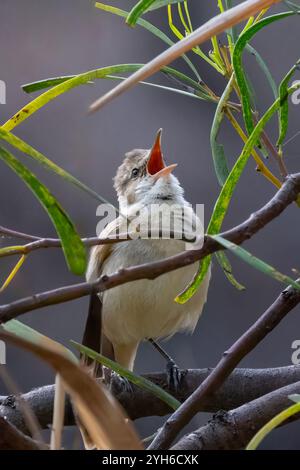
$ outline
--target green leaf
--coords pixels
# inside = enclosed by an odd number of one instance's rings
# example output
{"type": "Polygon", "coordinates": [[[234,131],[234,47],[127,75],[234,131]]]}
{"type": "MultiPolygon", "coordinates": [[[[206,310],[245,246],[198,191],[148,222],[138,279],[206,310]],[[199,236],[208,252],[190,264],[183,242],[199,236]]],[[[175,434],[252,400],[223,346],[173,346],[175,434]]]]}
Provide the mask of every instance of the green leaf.
{"type": "MultiPolygon", "coordinates": [[[[110,75],[129,72],[130,73],[139,70],[144,64],[119,64],[117,65],[111,66],[93,70],[77,75],[60,83],[49,90],[43,93],[26,105],[7,121],[1,128],[7,131],[10,131],[48,103],[62,94],[76,87],[97,79],[102,79],[110,75]]],[[[196,89],[199,85],[193,80],[182,73],[170,67],[163,67],[162,71],[169,74],[190,85],[196,89]]],[[[48,84],[50,79],[47,79],[48,84]]]]}
{"type": "Polygon", "coordinates": [[[210,141],[214,165],[215,170],[219,184],[223,186],[229,174],[228,166],[227,161],[224,150],[224,146],[218,143],[217,139],[219,132],[220,127],[224,116],[225,109],[231,93],[233,87],[234,81],[234,73],[232,75],[226,86],[224,91],[218,103],[214,117],[210,135],[210,141]]]}
{"type": "Polygon", "coordinates": [[[217,241],[217,242],[240,258],[254,268],[258,270],[276,280],[286,285],[291,285],[295,288],[300,290],[300,284],[295,281],[290,277],[279,272],[273,267],[262,260],[256,257],[243,248],[227,240],[219,235],[210,235],[210,237],[217,241]]]}
{"type": "Polygon", "coordinates": [[[86,356],[107,367],[114,371],[121,376],[127,379],[134,384],[139,387],[151,393],[160,399],[167,404],[171,408],[175,410],[179,407],[181,403],[176,399],[169,394],[164,390],[149,380],[137,375],[115,362],[96,352],[91,349],[72,340],[71,339],[71,344],[75,346],[80,352],[86,355],[86,356]]]}
{"type": "Polygon", "coordinates": [[[186,0],[155,0],[153,4],[149,7],[148,7],[146,11],[151,11],[165,7],[170,4],[175,4],[182,3],[186,0]]]}
{"type": "Polygon", "coordinates": [[[279,14],[267,17],[259,21],[244,31],[239,37],[234,48],[232,62],[236,77],[236,80],[240,91],[244,118],[245,123],[248,134],[250,135],[254,127],[250,98],[242,62],[242,55],[245,48],[249,41],[253,38],[256,33],[268,25],[274,22],[290,16],[294,14],[294,12],[285,12],[279,14]]]}
{"type": "MultiPolygon", "coordinates": [[[[172,46],[174,43],[167,35],[158,28],[149,22],[141,18],[137,20],[137,24],[150,32],[164,42],[170,46],[172,46]]],[[[107,12],[111,13],[124,18],[128,18],[128,12],[124,10],[99,2],[95,2],[95,7],[107,12]]],[[[189,58],[184,54],[182,57],[188,65],[193,72],[199,82],[201,82],[201,78],[198,73],[197,70],[189,58]]],[[[204,93],[205,91],[203,88],[202,90],[204,93]]]]}
{"type": "Polygon", "coordinates": [[[140,17],[142,16],[145,11],[147,11],[156,0],[140,0],[131,10],[128,15],[126,19],[126,23],[131,26],[135,26],[135,25],[140,17]]]}
{"type": "MultiPolygon", "coordinates": [[[[259,138],[266,124],[278,109],[280,105],[280,98],[278,98],[269,108],[256,125],[248,139],[241,153],[231,171],[225,183],[222,188],[216,203],[208,226],[207,233],[210,235],[219,233],[230,203],[235,187],[241,176],[252,150],[259,138]]],[[[194,295],[204,278],[210,266],[211,256],[209,255],[201,261],[197,272],[192,281],[179,296],[176,297],[175,301],[182,304],[186,302],[194,295]]],[[[294,92],[300,85],[298,84],[288,89],[288,94],[294,92]]]]}
{"type": "Polygon", "coordinates": [[[64,351],[66,356],[75,363],[79,361],[74,354],[68,349],[60,343],[55,341],[49,337],[42,334],[36,330],[21,322],[17,320],[13,319],[1,325],[3,329],[21,338],[37,345],[47,345],[51,344],[55,347],[64,351]]]}
{"type": "Polygon", "coordinates": [[[279,114],[279,135],[276,146],[280,147],[285,139],[288,128],[288,114],[289,110],[288,97],[288,89],[289,83],[292,77],[296,70],[299,70],[300,58],[286,75],[281,82],[279,88],[280,105],[279,114]]]}
{"type": "Polygon", "coordinates": [[[292,416],[300,412],[300,403],[296,404],[292,405],[285,410],[281,412],[269,421],[266,425],[261,428],[258,432],[251,440],[245,450],[255,450],[266,436],[274,429],[287,420],[292,416]]]}
{"type": "MultiPolygon", "coordinates": [[[[24,92],[28,94],[46,89],[60,84],[65,82],[70,79],[74,78],[77,75],[69,75],[67,76],[55,77],[37,81],[22,85],[21,87],[24,92]]],[[[86,82],[91,84],[94,82],[86,82]]]]}
{"type": "Polygon", "coordinates": [[[0,157],[24,182],[28,186],[47,212],[55,227],[62,244],[63,251],[69,268],[74,274],[83,275],[86,269],[86,250],[70,219],[63,209],[50,192],[47,187],[42,184],[30,170],[29,170],[10,153],[5,149],[0,147],[0,157]]]}
{"type": "MultiPolygon", "coordinates": [[[[234,26],[228,30],[228,34],[229,33],[232,40],[232,43],[235,44],[238,38],[238,33],[237,26],[234,26]]],[[[225,9],[227,10],[231,8],[232,8],[232,0],[226,0],[224,1],[225,5],[225,9]]]]}
{"type": "MultiPolygon", "coordinates": [[[[185,75],[182,79],[181,73],[174,70],[175,73],[172,75],[168,72],[160,71],[165,75],[174,79],[176,75],[176,81],[182,86],[191,91],[187,91],[154,83],[141,81],[139,84],[153,87],[198,99],[207,100],[215,102],[216,100],[209,95],[202,93],[201,89],[198,84],[185,75]],[[184,84],[183,80],[190,84],[184,84]],[[178,79],[180,75],[181,80],[178,79]]],[[[68,77],[61,77],[49,78],[31,83],[22,85],[22,89],[28,93],[30,93],[50,87],[68,80],[75,77],[73,75],[68,77]]],[[[107,75],[102,79],[121,80],[125,80],[125,77],[112,75],[107,75]]],[[[92,84],[95,82],[88,82],[92,84]]]]}
{"type": "Polygon", "coordinates": [[[53,172],[65,180],[70,182],[93,197],[99,201],[103,202],[107,202],[105,199],[87,186],[69,173],[56,164],[50,160],[40,152],[38,151],[21,139],[13,134],[0,127],[0,138],[7,142],[14,147],[32,158],[40,164],[44,166],[48,171],[53,172]]]}
{"type": "Polygon", "coordinates": [[[229,281],[236,289],[241,290],[239,291],[245,290],[245,286],[244,286],[237,281],[233,275],[232,268],[230,263],[229,260],[224,252],[225,251],[220,251],[216,253],[216,257],[225,275],[229,281]]]}
{"type": "Polygon", "coordinates": [[[257,63],[266,77],[269,84],[273,93],[275,100],[278,96],[278,92],[276,83],[266,63],[262,57],[258,52],[257,50],[253,48],[250,44],[246,44],[246,49],[250,54],[254,56],[257,62],[257,63]]]}

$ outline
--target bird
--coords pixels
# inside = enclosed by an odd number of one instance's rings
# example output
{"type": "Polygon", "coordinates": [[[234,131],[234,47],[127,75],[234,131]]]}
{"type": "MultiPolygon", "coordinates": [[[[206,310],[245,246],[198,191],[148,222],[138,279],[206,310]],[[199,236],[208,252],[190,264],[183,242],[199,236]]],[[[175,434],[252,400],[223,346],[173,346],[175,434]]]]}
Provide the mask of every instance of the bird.
{"type": "MultiPolygon", "coordinates": [[[[121,285],[91,296],[88,316],[83,340],[83,344],[95,350],[101,349],[101,353],[133,372],[139,344],[145,340],[151,340],[156,346],[156,341],[170,337],[180,331],[193,332],[206,302],[211,273],[209,269],[199,288],[192,298],[184,304],[174,302],[174,298],[189,284],[199,267],[198,262],[161,275],[153,280],[142,279],[121,285]]],[[[100,238],[107,238],[118,229],[122,233],[124,224],[135,214],[153,206],[159,209],[161,205],[174,205],[185,210],[194,220],[196,216],[189,202],[185,201],[183,188],[174,174],[176,164],[166,166],[161,146],[162,129],[157,134],[151,149],[136,149],[128,151],[114,178],[114,187],[117,193],[120,214],[100,234],[100,238]]],[[[183,239],[136,238],[118,243],[94,246],[91,250],[86,275],[87,282],[94,281],[103,275],[109,275],[124,268],[156,261],[178,254],[186,248],[183,239]]],[[[170,358],[171,368],[176,369],[176,374],[168,370],[175,386],[175,376],[180,379],[175,361],[170,358]]],[[[164,353],[163,349],[157,346],[164,353]]]]}

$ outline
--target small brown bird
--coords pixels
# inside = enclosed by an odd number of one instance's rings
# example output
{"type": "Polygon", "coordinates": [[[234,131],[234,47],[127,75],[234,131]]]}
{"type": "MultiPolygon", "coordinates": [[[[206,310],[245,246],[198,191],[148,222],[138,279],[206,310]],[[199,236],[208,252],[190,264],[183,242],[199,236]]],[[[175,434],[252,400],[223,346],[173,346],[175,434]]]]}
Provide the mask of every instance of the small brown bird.
{"type": "MultiPolygon", "coordinates": [[[[155,339],[169,337],[179,331],[193,332],[206,301],[210,276],[209,272],[195,295],[185,304],[177,304],[174,299],[192,279],[198,267],[197,263],[162,275],[154,280],[139,280],[115,287],[91,298],[89,314],[83,343],[98,351],[101,342],[102,353],[132,371],[140,342],[146,339],[155,339]],[[100,339],[100,319],[102,315],[101,340],[100,339]]],[[[117,192],[121,215],[106,227],[100,235],[101,239],[107,237],[118,227],[121,233],[127,232],[122,227],[125,220],[143,208],[163,204],[176,204],[188,211],[194,220],[196,216],[191,206],[184,198],[184,192],[178,180],[172,173],[176,165],[165,166],[161,148],[161,131],[159,131],[154,144],[150,150],[136,149],[126,153],[124,161],[120,166],[114,179],[114,186],[117,192]]],[[[95,280],[102,274],[110,275],[123,268],[155,261],[180,253],[185,249],[185,241],[177,239],[141,239],[141,238],[114,244],[97,246],[92,248],[86,277],[89,282],[95,280]]]]}

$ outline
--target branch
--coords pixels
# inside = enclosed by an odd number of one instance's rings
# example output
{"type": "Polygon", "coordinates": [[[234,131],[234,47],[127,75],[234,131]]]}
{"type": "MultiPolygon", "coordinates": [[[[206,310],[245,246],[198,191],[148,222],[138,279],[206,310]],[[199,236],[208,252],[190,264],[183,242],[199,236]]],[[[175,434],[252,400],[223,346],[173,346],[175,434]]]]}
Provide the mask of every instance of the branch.
{"type": "Polygon", "coordinates": [[[280,322],[300,301],[300,289],[289,287],[283,291],[275,301],[261,316],[223,355],[221,359],[215,368],[207,378],[197,389],[171,416],[162,427],[150,446],[151,449],[168,448],[178,434],[183,428],[201,408],[208,397],[215,393],[242,359],[260,343],[280,322]]]}
{"type": "MultiPolygon", "coordinates": [[[[18,300],[7,305],[0,306],[0,323],[8,321],[24,313],[43,307],[69,301],[98,292],[104,291],[125,283],[140,279],[154,279],[164,273],[192,264],[217,251],[223,249],[215,240],[206,237],[202,248],[197,250],[188,250],[177,255],[158,261],[128,268],[122,269],[111,275],[103,275],[97,280],[91,283],[85,282],[37,294],[33,296],[18,300]]],[[[239,245],[251,237],[275,218],[279,216],[287,206],[295,200],[300,190],[300,173],[292,175],[289,175],[283,185],[270,201],[241,224],[221,234],[226,239],[239,245]]]]}
{"type": "MultiPolygon", "coordinates": [[[[300,381],[300,367],[294,366],[263,369],[236,369],[215,394],[211,396],[201,407],[202,412],[216,412],[221,409],[228,410],[238,407],[261,396],[284,386],[300,381]]],[[[135,420],[143,417],[156,416],[164,416],[170,413],[171,409],[163,402],[148,392],[132,384],[132,391],[125,389],[121,380],[114,376],[111,389],[113,394],[119,401],[131,419],[135,420]]],[[[21,396],[28,404],[36,416],[40,425],[44,429],[51,425],[52,421],[53,403],[55,390],[53,385],[48,385],[33,390],[21,396]]],[[[182,402],[186,400],[208,376],[212,370],[207,368],[184,371],[180,389],[175,397],[182,402]]],[[[0,416],[4,417],[21,431],[28,435],[29,431],[23,418],[22,413],[14,396],[0,397],[0,416]]],[[[143,376],[173,394],[173,390],[168,389],[166,373],[154,373],[143,376]]],[[[75,422],[70,401],[67,400],[65,411],[65,426],[74,425],[75,422]]]]}
{"type": "Polygon", "coordinates": [[[36,441],[25,435],[13,425],[0,415],[0,450],[42,450],[40,449],[46,450],[47,446],[40,443],[36,441]]]}
{"type": "MultiPolygon", "coordinates": [[[[236,450],[245,448],[248,443],[258,430],[277,414],[292,404],[288,396],[295,393],[299,393],[300,387],[300,381],[274,391],[236,409],[227,412],[219,411],[207,425],[192,433],[185,436],[176,444],[172,448],[172,450],[236,450]]],[[[300,418],[299,413],[291,418],[292,420],[300,418]]]]}

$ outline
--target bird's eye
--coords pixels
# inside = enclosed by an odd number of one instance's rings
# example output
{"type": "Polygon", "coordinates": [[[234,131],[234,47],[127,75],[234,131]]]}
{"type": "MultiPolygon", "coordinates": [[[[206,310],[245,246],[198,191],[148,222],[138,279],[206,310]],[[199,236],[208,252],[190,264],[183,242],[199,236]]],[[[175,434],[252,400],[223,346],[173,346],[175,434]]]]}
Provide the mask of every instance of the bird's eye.
{"type": "Polygon", "coordinates": [[[134,168],[132,171],[131,176],[133,177],[137,177],[139,173],[139,169],[138,168],[134,168]]]}

